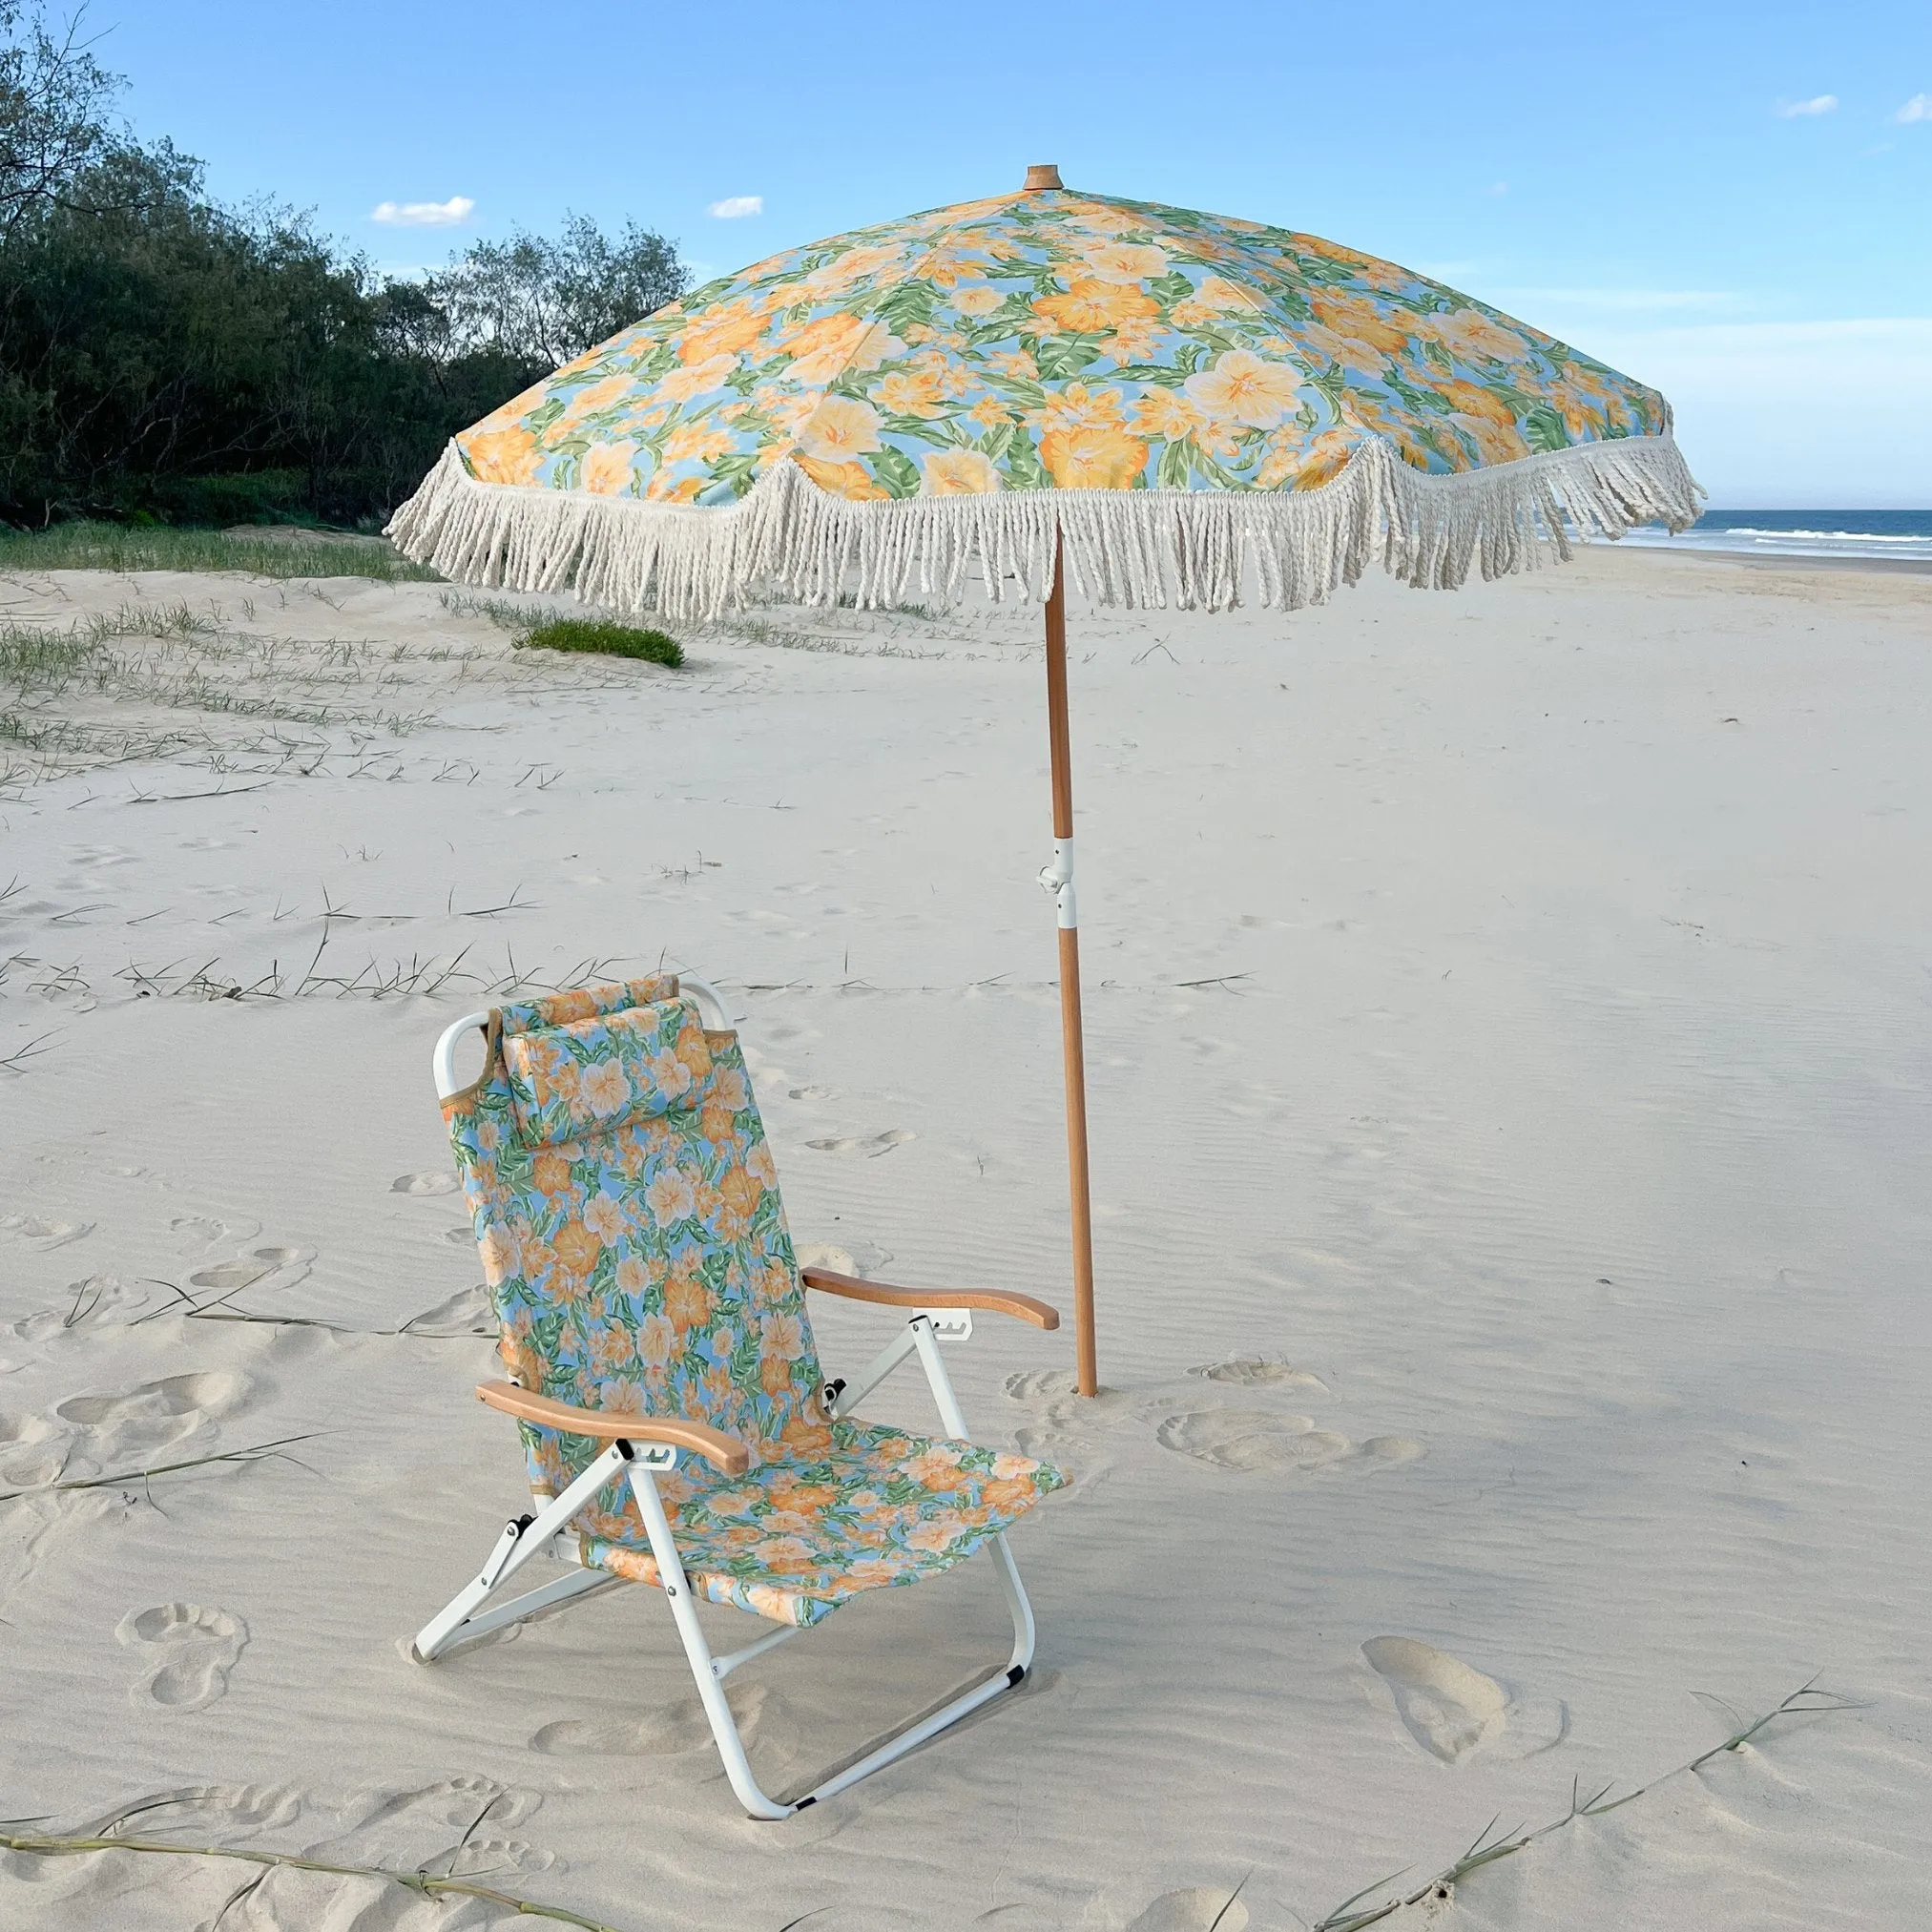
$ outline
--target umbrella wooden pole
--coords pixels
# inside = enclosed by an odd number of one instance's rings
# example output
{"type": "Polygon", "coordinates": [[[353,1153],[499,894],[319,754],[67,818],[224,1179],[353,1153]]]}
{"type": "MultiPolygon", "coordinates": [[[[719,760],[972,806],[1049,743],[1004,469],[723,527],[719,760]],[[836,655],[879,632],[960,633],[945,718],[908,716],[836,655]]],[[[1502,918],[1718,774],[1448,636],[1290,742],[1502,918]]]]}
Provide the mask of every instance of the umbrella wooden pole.
{"type": "Polygon", "coordinates": [[[1082,1396],[1093,1396],[1098,1388],[1091,1248],[1091,1226],[1077,918],[1073,881],[1073,820],[1067,674],[1065,582],[1060,543],[1056,535],[1053,586],[1046,606],[1045,625],[1055,862],[1041,877],[1054,890],[1057,911],[1074,1296],[1077,1387],[1082,1396]]]}

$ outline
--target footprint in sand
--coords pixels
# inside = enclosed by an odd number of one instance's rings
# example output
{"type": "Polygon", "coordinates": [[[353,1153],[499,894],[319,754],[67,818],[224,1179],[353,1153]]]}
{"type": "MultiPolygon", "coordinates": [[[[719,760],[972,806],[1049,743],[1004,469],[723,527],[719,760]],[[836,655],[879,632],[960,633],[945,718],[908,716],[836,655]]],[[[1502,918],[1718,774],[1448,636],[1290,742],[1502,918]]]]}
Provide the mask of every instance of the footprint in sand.
{"type": "Polygon", "coordinates": [[[210,1371],[171,1377],[114,1395],[83,1394],[57,1404],[55,1415],[83,1432],[87,1454],[103,1459],[143,1454],[183,1440],[210,1421],[232,1412],[244,1402],[252,1387],[247,1378],[231,1371],[210,1371]]]}
{"type": "Polygon", "coordinates": [[[417,1173],[398,1176],[391,1184],[391,1193],[414,1196],[439,1196],[455,1193],[461,1185],[456,1175],[449,1173],[417,1173]]]}
{"type": "Polygon", "coordinates": [[[1327,1394],[1327,1385],[1311,1373],[1276,1358],[1239,1357],[1191,1368],[1187,1371],[1190,1376],[1217,1382],[1247,1386],[1276,1385],[1311,1387],[1327,1394]]]}
{"type": "Polygon", "coordinates": [[[1448,1653],[1414,1639],[1381,1635],[1362,1644],[1363,1656],[1390,1690],[1401,1720],[1419,1744],[1443,1762],[1454,1764],[1479,1750],[1493,1757],[1524,1757],[1554,1746],[1568,1732],[1568,1713],[1560,1702],[1534,1703],[1513,1698],[1501,1683],[1448,1653]]]}
{"type": "Polygon", "coordinates": [[[242,1258],[194,1272],[188,1278],[190,1285],[205,1290],[231,1293],[249,1286],[271,1271],[257,1263],[242,1258]]]}
{"type": "Polygon", "coordinates": [[[270,1275],[297,1268],[313,1258],[313,1251],[287,1245],[269,1244],[253,1248],[237,1258],[191,1273],[188,1279],[191,1286],[222,1294],[232,1294],[259,1282],[270,1275]]]}
{"type": "Polygon", "coordinates": [[[177,1602],[129,1613],[115,1630],[116,1640],[135,1651],[143,1665],[143,1673],[130,1691],[131,1700],[139,1707],[151,1702],[172,1710],[197,1710],[218,1699],[227,1689],[229,1675],[248,1641],[248,1627],[239,1616],[218,1609],[177,1602]]]}
{"type": "Polygon", "coordinates": [[[1424,1452],[1423,1444],[1402,1436],[1377,1436],[1358,1444],[1339,1433],[1318,1429],[1310,1417],[1272,1411],[1224,1409],[1171,1414],[1156,1426],[1156,1438],[1161,1445],[1215,1467],[1240,1473],[1294,1473],[1345,1465],[1362,1469],[1394,1466],[1418,1460],[1424,1452]]]}
{"type": "Polygon", "coordinates": [[[499,1327],[486,1285],[479,1282],[455,1293],[434,1306],[410,1318],[404,1325],[405,1332],[418,1335],[447,1336],[466,1334],[496,1336],[499,1327]]]}
{"type": "Polygon", "coordinates": [[[10,1417],[0,1414],[0,1482],[10,1488],[31,1489],[52,1482],[59,1474],[67,1454],[65,1444],[47,1441],[52,1432],[49,1424],[38,1417],[10,1417]]]}
{"type": "MultiPolygon", "coordinates": [[[[712,1746],[713,1738],[702,1706],[694,1695],[638,1714],[559,1720],[540,1728],[530,1740],[532,1748],[547,1755],[564,1756],[655,1757],[677,1755],[712,1746]]],[[[787,1707],[762,1684],[749,1684],[728,1689],[727,1699],[747,1746],[763,1736],[768,1747],[774,1740],[772,1734],[798,1730],[787,1707]]]]}
{"type": "Polygon", "coordinates": [[[81,1238],[93,1231],[95,1223],[31,1214],[10,1214],[0,1216],[0,1234],[31,1246],[37,1252],[47,1252],[81,1238]]]}
{"type": "Polygon", "coordinates": [[[827,1137],[809,1140],[805,1144],[809,1149],[837,1154],[877,1157],[890,1152],[896,1147],[918,1137],[912,1130],[893,1129],[869,1137],[827,1137]]]}
{"type": "Polygon", "coordinates": [[[67,1284],[61,1305],[26,1317],[5,1331],[24,1340],[44,1343],[64,1333],[126,1323],[128,1319],[153,1299],[152,1284],[127,1281],[109,1275],[93,1275],[67,1284]]]}
{"type": "Polygon", "coordinates": [[[1250,1922],[1249,1912],[1232,1891],[1216,1887],[1194,1887],[1168,1892],[1157,1898],[1130,1922],[1126,1932],[1244,1932],[1250,1922]]]}
{"type": "Polygon", "coordinates": [[[483,1776],[461,1776],[413,1789],[364,1792],[343,1810],[346,1828],[335,1837],[306,1847],[303,1856],[329,1861],[366,1864],[448,1876],[508,1866],[526,1873],[555,1867],[556,1855],[500,1834],[533,1814],[542,1801],[536,1795],[515,1791],[483,1776]]]}
{"type": "Polygon", "coordinates": [[[788,1097],[794,1100],[814,1101],[837,1097],[837,1090],[822,1085],[805,1085],[788,1089],[788,1097]]]}
{"type": "Polygon", "coordinates": [[[134,1829],[121,1835],[138,1837],[155,1830],[191,1840],[231,1843],[262,1831],[279,1830],[293,1822],[302,1808],[302,1795],[290,1787],[231,1784],[211,1784],[147,1795],[92,1820],[85,1828],[86,1837],[105,1837],[116,1826],[130,1822],[134,1829]]]}

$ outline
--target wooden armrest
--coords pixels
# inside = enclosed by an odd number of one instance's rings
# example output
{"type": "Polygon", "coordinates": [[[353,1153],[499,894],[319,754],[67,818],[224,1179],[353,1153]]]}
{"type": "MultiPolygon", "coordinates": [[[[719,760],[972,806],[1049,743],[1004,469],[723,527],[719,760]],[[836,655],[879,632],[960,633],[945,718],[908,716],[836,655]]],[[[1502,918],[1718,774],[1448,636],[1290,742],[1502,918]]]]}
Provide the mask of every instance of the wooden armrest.
{"type": "Polygon", "coordinates": [[[811,1265],[800,1272],[804,1286],[847,1298],[897,1307],[944,1309],[950,1308],[984,1310],[1010,1315],[1046,1331],[1059,1327],[1059,1312],[1049,1305],[1028,1296],[993,1290],[915,1289],[870,1281],[811,1265]]]}
{"type": "Polygon", "coordinates": [[[608,1441],[619,1439],[671,1444],[701,1455],[728,1475],[741,1475],[748,1469],[751,1456],[743,1441],[707,1424],[683,1417],[658,1417],[631,1412],[591,1410],[551,1399],[507,1381],[492,1381],[477,1386],[476,1394],[487,1404],[530,1423],[567,1433],[608,1441]]]}

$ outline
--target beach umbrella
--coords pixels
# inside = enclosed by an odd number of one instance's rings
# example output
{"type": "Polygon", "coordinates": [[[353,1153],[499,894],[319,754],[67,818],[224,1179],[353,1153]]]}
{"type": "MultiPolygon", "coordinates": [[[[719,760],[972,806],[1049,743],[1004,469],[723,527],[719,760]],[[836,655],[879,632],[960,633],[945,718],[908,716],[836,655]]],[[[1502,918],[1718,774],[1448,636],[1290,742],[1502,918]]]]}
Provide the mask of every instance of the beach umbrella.
{"type": "Polygon", "coordinates": [[[840,235],[715,280],[555,372],[455,439],[389,529],[400,549],[459,581],[577,595],[620,610],[708,618],[751,595],[886,607],[910,595],[955,597],[976,574],[989,596],[1044,603],[1054,857],[1041,876],[1057,907],[1079,1389],[1097,1388],[1066,657],[1066,584],[1101,604],[1229,609],[1249,593],[1283,610],[1311,605],[1376,561],[1415,587],[1449,588],[1568,555],[1572,538],[1695,520],[1697,489],[1674,444],[1663,397],[1553,339],[1425,277],[1298,231],[1064,188],[1054,167],[1032,167],[1021,190],[840,235]]]}

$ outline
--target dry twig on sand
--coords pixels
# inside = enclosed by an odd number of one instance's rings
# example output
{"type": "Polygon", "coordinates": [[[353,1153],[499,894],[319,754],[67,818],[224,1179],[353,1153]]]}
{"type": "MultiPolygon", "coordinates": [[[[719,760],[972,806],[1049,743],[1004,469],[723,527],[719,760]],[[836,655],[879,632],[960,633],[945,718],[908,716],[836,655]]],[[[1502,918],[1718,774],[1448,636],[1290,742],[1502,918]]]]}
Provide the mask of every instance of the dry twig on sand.
{"type": "Polygon", "coordinates": [[[1741,1723],[1731,1735],[1686,1763],[1620,1797],[1611,1799],[1612,1780],[1586,1798],[1574,1780],[1568,1811],[1541,1827],[1494,1836],[1494,1818],[1462,1856],[1413,1892],[1362,1907],[1361,1901],[1397,1882],[1402,1874],[1393,1874],[1361,1889],[1313,1924],[1309,1932],[1361,1932],[1411,1906],[1449,1901],[1458,1882],[1483,1867],[1521,1852],[1542,1839],[1574,1824],[1580,1818],[1600,1817],[1631,1802],[1672,1778],[1696,1772],[1716,1757],[1740,1749],[1781,1717],[1861,1709],[1854,1700],[1814,1688],[1814,1678],[1753,1721],[1741,1723]]]}
{"type": "MultiPolygon", "coordinates": [[[[473,1898],[520,1915],[545,1919],[592,1932],[618,1932],[615,1927],[562,1907],[519,1898],[465,1880],[375,1866],[329,1863],[294,1855],[235,1847],[184,1845],[166,1841],[111,1837],[46,1837],[0,1832],[0,1847],[27,1856],[58,1856],[119,1851],[147,1854],[241,1860],[260,1866],[385,1880],[426,1897],[449,1896],[473,1898]]],[[[242,1890],[253,1890],[266,1877],[266,1871],[242,1890]]],[[[228,1901],[232,1906],[241,1895],[228,1901]]]]}
{"type": "Polygon", "coordinates": [[[288,1444],[314,1439],[319,1432],[310,1432],[182,1461],[93,1478],[73,1479],[0,1493],[0,1504],[27,1497],[85,1490],[149,1481],[156,1476],[216,1464],[229,1463],[244,1465],[271,1459],[297,1460],[284,1455],[288,1444]]]}

